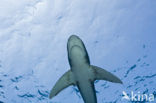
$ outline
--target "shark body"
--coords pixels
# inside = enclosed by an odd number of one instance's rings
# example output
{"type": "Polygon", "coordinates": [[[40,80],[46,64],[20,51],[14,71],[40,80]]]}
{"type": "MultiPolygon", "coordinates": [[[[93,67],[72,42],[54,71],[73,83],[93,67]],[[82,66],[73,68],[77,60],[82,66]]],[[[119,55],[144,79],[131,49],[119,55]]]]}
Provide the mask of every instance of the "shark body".
{"type": "Polygon", "coordinates": [[[84,101],[84,103],[97,103],[96,92],[95,93],[94,81],[97,80],[105,80],[116,83],[121,83],[122,85],[122,81],[119,78],[107,71],[101,68],[96,66],[90,65],[90,62],[88,54],[84,44],[81,39],[77,36],[75,35],[73,35],[69,37],[67,45],[68,57],[69,62],[71,69],[64,74],[56,83],[52,90],[51,90],[49,98],[53,98],[55,96],[61,91],[67,87],[72,85],[77,86],[84,101]]]}

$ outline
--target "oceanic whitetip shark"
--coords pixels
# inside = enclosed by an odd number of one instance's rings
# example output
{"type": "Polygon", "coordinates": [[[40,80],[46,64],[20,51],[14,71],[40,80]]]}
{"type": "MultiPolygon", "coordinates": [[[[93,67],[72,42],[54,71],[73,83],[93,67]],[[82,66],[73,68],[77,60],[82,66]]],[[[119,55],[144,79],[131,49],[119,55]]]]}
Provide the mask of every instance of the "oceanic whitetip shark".
{"type": "Polygon", "coordinates": [[[68,57],[69,62],[70,66],[70,70],[65,73],[56,83],[52,89],[49,97],[50,99],[57,95],[58,93],[67,87],[73,85],[73,86],[77,86],[84,101],[84,103],[97,103],[97,99],[94,85],[94,81],[97,80],[104,80],[116,83],[121,83],[122,85],[122,81],[117,77],[111,73],[99,67],[91,65],[90,62],[89,57],[84,44],[81,39],[77,36],[75,35],[73,35],[69,37],[67,45],[68,57]]]}

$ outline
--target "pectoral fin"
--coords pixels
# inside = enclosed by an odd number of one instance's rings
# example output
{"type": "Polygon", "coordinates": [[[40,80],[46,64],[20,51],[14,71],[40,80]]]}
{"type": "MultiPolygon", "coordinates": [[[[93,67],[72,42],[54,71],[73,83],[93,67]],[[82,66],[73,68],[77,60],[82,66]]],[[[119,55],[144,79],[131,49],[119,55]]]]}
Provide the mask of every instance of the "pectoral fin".
{"type": "Polygon", "coordinates": [[[55,85],[52,89],[50,93],[49,99],[50,97],[50,99],[57,95],[60,91],[71,85],[75,85],[75,81],[73,77],[73,75],[70,69],[69,71],[68,71],[57,81],[55,85]]]}
{"type": "Polygon", "coordinates": [[[105,80],[116,83],[121,83],[122,85],[122,81],[117,77],[111,73],[99,67],[95,66],[92,66],[91,64],[91,68],[93,69],[94,77],[95,75],[94,79],[97,80],[105,80]]]}

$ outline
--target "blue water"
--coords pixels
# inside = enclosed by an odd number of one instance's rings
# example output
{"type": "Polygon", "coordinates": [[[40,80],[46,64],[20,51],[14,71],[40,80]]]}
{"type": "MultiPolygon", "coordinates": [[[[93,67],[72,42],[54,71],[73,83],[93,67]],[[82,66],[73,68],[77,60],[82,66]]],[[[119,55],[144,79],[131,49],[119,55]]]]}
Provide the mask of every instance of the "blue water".
{"type": "Polygon", "coordinates": [[[137,1],[125,0],[127,1],[120,0],[116,1],[112,0],[98,1],[86,1],[80,0],[74,1],[70,0],[66,1],[55,1],[50,0],[42,1],[18,1],[14,0],[14,2],[8,1],[1,1],[0,6],[0,51],[0,103],[84,103],[77,87],[70,86],[61,92],[54,98],[51,101],[48,97],[51,89],[59,78],[70,68],[68,63],[66,47],[67,40],[70,35],[75,34],[79,36],[84,42],[90,58],[91,64],[104,68],[117,76],[123,81],[123,85],[104,81],[95,81],[96,95],[97,95],[98,103],[156,103],[156,28],[156,6],[155,8],[156,1],[152,0],[145,0],[137,1]],[[130,97],[132,92],[140,96],[144,94],[148,95],[148,100],[144,97],[142,101],[136,101],[123,99],[123,91],[125,91],[130,97]],[[154,95],[154,101],[149,102],[150,95],[154,95]]]}

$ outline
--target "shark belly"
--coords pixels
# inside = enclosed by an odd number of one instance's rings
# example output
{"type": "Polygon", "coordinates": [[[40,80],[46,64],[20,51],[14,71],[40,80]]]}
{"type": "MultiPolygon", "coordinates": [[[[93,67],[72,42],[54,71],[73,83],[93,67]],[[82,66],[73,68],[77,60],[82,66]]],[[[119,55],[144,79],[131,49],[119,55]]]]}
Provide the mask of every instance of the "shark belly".
{"type": "Polygon", "coordinates": [[[76,84],[84,101],[84,103],[97,103],[96,93],[95,91],[94,82],[91,78],[91,74],[90,72],[89,65],[85,64],[82,65],[78,67],[80,68],[75,67],[74,69],[73,67],[74,72],[73,70],[74,77],[76,81],[76,84]]]}
{"type": "Polygon", "coordinates": [[[96,93],[95,92],[94,83],[89,80],[86,80],[84,79],[80,81],[79,80],[77,86],[84,101],[84,103],[97,103],[96,93]]]}

